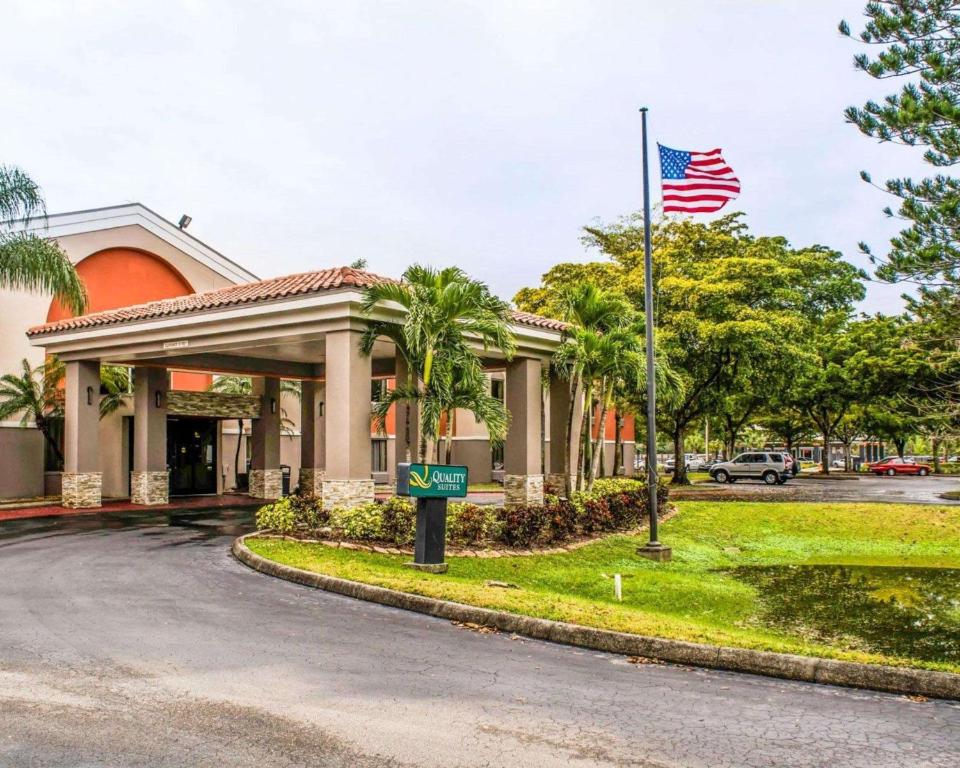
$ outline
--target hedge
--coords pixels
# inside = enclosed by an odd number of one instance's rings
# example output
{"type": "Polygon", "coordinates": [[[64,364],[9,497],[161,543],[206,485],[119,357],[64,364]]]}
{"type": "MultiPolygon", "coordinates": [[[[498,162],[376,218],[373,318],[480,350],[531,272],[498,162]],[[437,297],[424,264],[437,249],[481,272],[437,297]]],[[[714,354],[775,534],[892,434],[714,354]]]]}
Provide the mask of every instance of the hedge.
{"type": "MultiPolygon", "coordinates": [[[[542,505],[524,505],[507,508],[454,502],[448,505],[447,526],[447,542],[460,546],[479,546],[502,545],[523,548],[560,543],[580,536],[633,529],[647,518],[647,488],[644,482],[626,478],[597,479],[592,492],[578,492],[568,501],[548,492],[542,505]]],[[[377,501],[350,509],[334,509],[328,513],[322,510],[317,498],[306,496],[289,496],[260,508],[256,516],[257,527],[282,533],[332,537],[357,541],[384,542],[405,547],[414,541],[416,518],[415,505],[409,498],[393,497],[383,502],[377,501]]],[[[658,488],[658,509],[665,510],[668,496],[667,486],[658,488]]]]}

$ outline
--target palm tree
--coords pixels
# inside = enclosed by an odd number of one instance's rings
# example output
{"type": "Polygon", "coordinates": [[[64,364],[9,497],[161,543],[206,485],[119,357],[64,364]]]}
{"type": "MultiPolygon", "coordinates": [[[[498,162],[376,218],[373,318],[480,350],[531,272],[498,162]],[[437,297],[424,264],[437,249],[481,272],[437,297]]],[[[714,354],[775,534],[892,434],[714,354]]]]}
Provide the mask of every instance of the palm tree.
{"type": "Polygon", "coordinates": [[[56,242],[39,237],[26,231],[32,221],[45,219],[46,213],[44,198],[38,185],[23,171],[17,167],[0,165],[0,287],[17,290],[51,293],[76,314],[83,314],[87,305],[87,295],[82,281],[65,253],[56,242]]]}
{"type": "Polygon", "coordinates": [[[6,374],[0,377],[0,420],[20,414],[20,424],[26,427],[32,419],[59,461],[63,462],[63,454],[58,441],[52,430],[51,420],[63,414],[63,403],[58,387],[63,378],[63,365],[55,358],[51,357],[43,365],[33,368],[27,359],[22,359],[20,372],[16,374],[6,374]]]}
{"type": "Polygon", "coordinates": [[[573,471],[570,441],[573,432],[575,408],[569,410],[564,446],[565,491],[568,498],[574,490],[571,476],[576,475],[577,488],[582,487],[583,451],[592,449],[588,427],[593,403],[594,372],[601,363],[600,357],[603,333],[632,320],[632,310],[625,298],[588,282],[575,285],[564,298],[563,319],[569,323],[565,339],[554,355],[554,366],[559,375],[568,380],[570,403],[582,397],[585,404],[581,418],[580,433],[582,438],[576,459],[577,471],[573,471]]]}
{"type": "MultiPolygon", "coordinates": [[[[208,389],[222,394],[249,395],[253,393],[252,378],[244,376],[223,375],[214,377],[208,389]]],[[[238,432],[234,461],[235,488],[239,486],[239,463],[240,449],[244,433],[244,420],[241,418],[237,420],[238,432]]],[[[282,379],[281,384],[281,393],[288,393],[293,395],[299,400],[301,396],[301,384],[297,381],[282,379]]],[[[281,410],[281,429],[291,435],[293,434],[293,422],[286,415],[285,411],[281,410]]]]}
{"type": "Polygon", "coordinates": [[[455,410],[464,410],[472,414],[476,421],[485,425],[492,446],[503,445],[509,426],[509,415],[502,401],[489,393],[489,386],[478,360],[474,358],[454,361],[452,365],[445,359],[444,364],[456,371],[456,376],[452,377],[452,386],[443,394],[428,392],[421,405],[429,420],[439,423],[441,414],[446,416],[446,429],[444,439],[445,463],[450,465],[452,457],[452,435],[455,410]]]}
{"type": "Polygon", "coordinates": [[[405,310],[406,316],[401,326],[403,341],[402,353],[419,379],[413,382],[413,387],[399,385],[389,396],[395,401],[416,399],[421,402],[418,459],[423,460],[428,439],[437,439],[441,414],[453,400],[454,386],[462,377],[477,389],[475,404],[481,406],[479,386],[486,395],[486,382],[483,378],[461,376],[463,361],[479,361],[471,345],[478,343],[485,349],[496,347],[510,360],[516,347],[509,327],[509,306],[492,294],[485,284],[471,279],[459,268],[435,269],[414,264],[404,272],[401,282],[383,281],[366,288],[362,308],[367,315],[383,304],[397,304],[405,310]]]}
{"type": "Polygon", "coordinates": [[[106,393],[100,398],[99,411],[101,419],[120,408],[123,403],[123,397],[132,393],[132,379],[129,368],[125,366],[103,365],[100,370],[101,387],[106,393]]]}

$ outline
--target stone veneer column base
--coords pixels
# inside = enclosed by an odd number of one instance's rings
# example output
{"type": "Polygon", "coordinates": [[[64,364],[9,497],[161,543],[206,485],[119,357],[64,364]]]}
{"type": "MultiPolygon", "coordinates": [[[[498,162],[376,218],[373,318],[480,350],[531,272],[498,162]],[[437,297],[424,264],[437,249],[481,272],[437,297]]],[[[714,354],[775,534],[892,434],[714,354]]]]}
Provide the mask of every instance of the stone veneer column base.
{"type": "Polygon", "coordinates": [[[543,475],[515,475],[505,474],[504,479],[504,503],[507,507],[531,504],[544,504],[544,494],[543,490],[544,480],[543,475]]]}
{"type": "Polygon", "coordinates": [[[64,507],[73,508],[86,508],[102,506],[101,492],[102,488],[102,472],[88,472],[82,473],[62,472],[62,503],[64,507]]]}
{"type": "Polygon", "coordinates": [[[314,468],[307,468],[301,467],[299,471],[299,480],[298,482],[301,495],[307,495],[320,496],[322,490],[321,485],[325,475],[325,470],[314,468]]]}
{"type": "Polygon", "coordinates": [[[322,501],[322,509],[329,510],[335,508],[343,508],[348,509],[375,501],[375,484],[373,479],[357,480],[329,480],[323,479],[320,484],[320,494],[322,501]]]}
{"type": "Polygon", "coordinates": [[[249,496],[256,498],[271,499],[276,499],[280,498],[282,489],[282,473],[280,469],[251,469],[249,475],[249,496]]]}
{"type": "Polygon", "coordinates": [[[169,473],[165,471],[130,471],[131,503],[143,505],[156,505],[169,503],[169,473]]]}
{"type": "MultiPolygon", "coordinates": [[[[565,488],[566,476],[562,473],[551,473],[546,476],[545,483],[550,486],[562,497],[565,493],[565,488]]],[[[575,484],[575,476],[571,476],[571,488],[573,488],[575,484]]]]}

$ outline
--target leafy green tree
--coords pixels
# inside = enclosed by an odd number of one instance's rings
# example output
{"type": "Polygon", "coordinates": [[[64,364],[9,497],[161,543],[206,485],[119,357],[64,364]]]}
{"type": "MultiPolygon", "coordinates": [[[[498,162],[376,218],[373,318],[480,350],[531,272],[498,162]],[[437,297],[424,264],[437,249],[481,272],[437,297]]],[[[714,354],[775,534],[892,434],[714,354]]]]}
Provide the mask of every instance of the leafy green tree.
{"type": "MultiPolygon", "coordinates": [[[[459,268],[435,269],[414,264],[405,271],[400,282],[384,281],[366,288],[362,310],[369,315],[380,305],[390,303],[402,306],[406,315],[401,326],[405,355],[419,378],[414,384],[415,392],[399,385],[390,395],[395,399],[418,400],[420,404],[420,442],[417,458],[422,461],[427,452],[427,440],[437,439],[442,414],[464,395],[463,385],[475,387],[473,402],[480,407],[487,392],[486,377],[462,376],[464,365],[480,365],[474,344],[500,349],[509,360],[516,347],[510,330],[509,306],[492,294],[485,284],[471,279],[459,268]]],[[[485,424],[496,442],[498,423],[485,424]]]]}
{"type": "Polygon", "coordinates": [[[46,212],[44,198],[38,185],[23,171],[17,167],[0,165],[0,288],[51,293],[76,314],[82,314],[87,306],[86,290],[78,274],[66,255],[56,242],[39,237],[26,231],[32,221],[45,220],[46,212]]]}
{"type": "MultiPolygon", "coordinates": [[[[848,311],[853,302],[863,297],[862,272],[842,260],[841,254],[819,245],[794,250],[782,237],[753,237],[736,213],[705,223],[674,219],[659,221],[653,225],[654,265],[657,302],[655,309],[658,339],[682,379],[683,396],[660,407],[660,421],[673,439],[675,458],[674,483],[687,483],[684,450],[687,431],[709,414],[720,413],[726,396],[749,391],[751,374],[766,370],[784,360],[796,360],[803,355],[808,331],[824,313],[838,309],[848,311]]],[[[585,244],[607,254],[620,271],[620,286],[638,309],[643,305],[643,222],[636,214],[611,225],[586,228],[585,244]]],[[[765,398],[775,396],[775,391],[762,393],[765,398]]]]}
{"type": "MultiPolygon", "coordinates": [[[[366,356],[371,355],[379,338],[386,338],[391,341],[406,363],[407,374],[404,382],[397,380],[394,389],[387,392],[373,405],[374,427],[380,433],[385,435],[387,416],[391,409],[401,403],[411,406],[419,401],[420,393],[417,383],[419,379],[417,366],[419,362],[407,345],[407,338],[402,324],[398,323],[369,320],[361,338],[361,352],[366,356]]],[[[411,462],[413,449],[411,436],[410,407],[404,409],[404,429],[403,433],[405,462],[411,462]]]]}

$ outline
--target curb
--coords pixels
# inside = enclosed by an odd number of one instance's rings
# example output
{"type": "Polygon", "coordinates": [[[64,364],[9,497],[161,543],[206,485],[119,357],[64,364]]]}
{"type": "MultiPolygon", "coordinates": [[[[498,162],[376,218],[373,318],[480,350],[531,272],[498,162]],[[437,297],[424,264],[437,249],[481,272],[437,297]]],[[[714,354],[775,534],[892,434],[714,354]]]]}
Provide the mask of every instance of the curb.
{"type": "Polygon", "coordinates": [[[493,627],[499,630],[532,638],[617,654],[650,658],[672,663],[755,674],[798,681],[867,689],[891,693],[960,700],[960,674],[861,663],[687,642],[605,630],[456,603],[328,576],[287,566],[264,558],[251,551],[244,543],[249,534],[234,540],[230,551],[242,563],[256,571],[302,585],[392,607],[421,613],[448,620],[493,627]]]}

